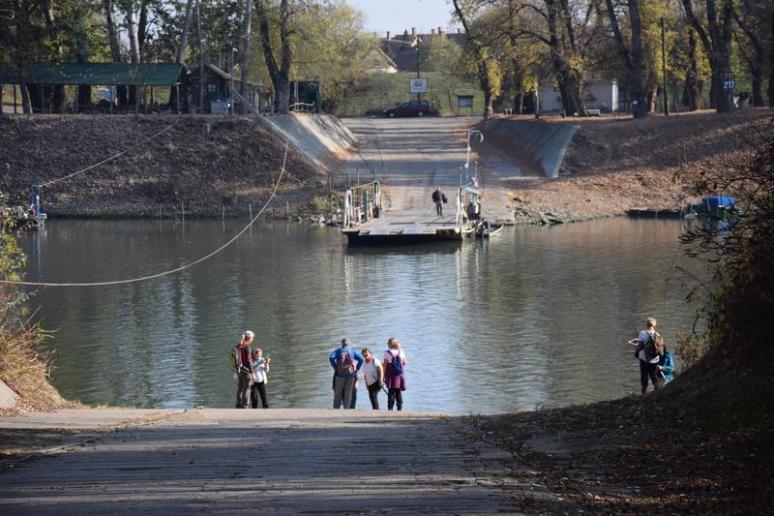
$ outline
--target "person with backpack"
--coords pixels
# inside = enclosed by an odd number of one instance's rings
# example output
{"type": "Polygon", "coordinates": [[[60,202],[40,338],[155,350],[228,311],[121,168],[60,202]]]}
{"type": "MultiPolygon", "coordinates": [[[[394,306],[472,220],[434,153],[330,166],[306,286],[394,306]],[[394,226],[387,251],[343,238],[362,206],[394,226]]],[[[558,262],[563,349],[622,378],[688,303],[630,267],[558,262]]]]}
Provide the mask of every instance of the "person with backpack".
{"type": "Polygon", "coordinates": [[[357,375],[364,361],[363,356],[351,346],[350,340],[345,338],[341,342],[341,346],[332,352],[329,357],[329,361],[334,371],[334,394],[333,409],[339,409],[343,404],[345,409],[351,409],[353,388],[357,375]]]}
{"type": "Polygon", "coordinates": [[[261,348],[255,348],[252,352],[252,383],[250,393],[251,405],[254,409],[258,408],[258,398],[260,395],[261,405],[264,409],[270,408],[267,400],[266,385],[268,382],[268,378],[267,374],[270,369],[271,358],[267,357],[263,358],[263,352],[261,348]]]}
{"type": "Polygon", "coordinates": [[[646,394],[649,378],[654,390],[658,390],[661,386],[661,382],[659,381],[658,366],[665,349],[663,338],[656,330],[657,322],[655,318],[649,317],[646,322],[646,329],[640,332],[636,341],[636,349],[635,354],[639,360],[641,387],[641,394],[646,394]]]}
{"type": "Polygon", "coordinates": [[[248,404],[248,391],[250,387],[252,376],[252,372],[250,352],[250,346],[254,338],[254,332],[246,330],[237,346],[232,350],[231,357],[231,367],[237,378],[236,408],[247,408],[248,404]]]}
{"type": "Polygon", "coordinates": [[[397,338],[391,337],[387,344],[388,348],[383,357],[383,365],[385,384],[388,390],[388,410],[392,410],[395,405],[398,411],[402,411],[403,401],[402,392],[406,390],[405,369],[407,362],[406,356],[401,347],[400,343],[397,338]]]}
{"type": "Polygon", "coordinates": [[[439,187],[437,187],[435,191],[432,192],[431,198],[436,208],[436,212],[438,216],[443,216],[443,205],[447,200],[445,194],[444,195],[439,187]]]}

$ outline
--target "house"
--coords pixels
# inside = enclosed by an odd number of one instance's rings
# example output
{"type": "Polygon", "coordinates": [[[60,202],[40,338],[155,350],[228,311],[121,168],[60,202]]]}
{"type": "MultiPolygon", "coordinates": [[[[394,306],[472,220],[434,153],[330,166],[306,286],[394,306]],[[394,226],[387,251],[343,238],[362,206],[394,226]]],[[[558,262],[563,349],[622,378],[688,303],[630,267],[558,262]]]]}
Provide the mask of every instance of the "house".
{"type": "MultiPolygon", "coordinates": [[[[585,106],[588,109],[598,109],[602,112],[616,112],[619,108],[619,89],[616,79],[609,80],[587,79],[584,80],[582,93],[585,106]]],[[[544,112],[558,112],[562,110],[561,96],[558,89],[550,84],[543,84],[540,88],[540,109],[544,112]]]]}
{"type": "MultiPolygon", "coordinates": [[[[193,67],[188,70],[185,78],[186,98],[186,105],[190,106],[191,111],[219,114],[229,111],[231,99],[231,86],[237,92],[241,92],[241,81],[220,68],[212,64],[206,64],[203,68],[203,76],[200,80],[200,67],[193,67]],[[200,88],[203,88],[203,95],[200,97],[200,88]]],[[[271,94],[260,84],[249,81],[245,100],[253,110],[259,112],[271,103],[271,94]]]]}
{"type": "Polygon", "coordinates": [[[363,61],[364,66],[367,72],[372,73],[383,73],[392,74],[397,73],[398,69],[396,64],[382,49],[378,48],[370,51],[363,61]]]}
{"type": "Polygon", "coordinates": [[[465,34],[459,30],[455,33],[447,33],[441,26],[435,29],[432,29],[430,34],[418,34],[415,27],[411,31],[405,30],[403,35],[395,36],[389,31],[386,33],[386,37],[381,39],[381,49],[395,64],[398,72],[412,72],[416,71],[417,61],[417,54],[416,47],[411,45],[418,37],[424,46],[432,43],[434,39],[441,39],[455,43],[461,47],[465,45],[467,39],[465,34]]]}

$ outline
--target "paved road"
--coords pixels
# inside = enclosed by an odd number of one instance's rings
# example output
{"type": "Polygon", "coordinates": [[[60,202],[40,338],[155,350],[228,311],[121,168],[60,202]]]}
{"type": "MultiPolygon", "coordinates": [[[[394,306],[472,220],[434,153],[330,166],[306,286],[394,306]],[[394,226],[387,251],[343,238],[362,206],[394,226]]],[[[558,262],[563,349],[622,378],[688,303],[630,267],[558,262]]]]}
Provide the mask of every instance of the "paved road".
{"type": "MultiPolygon", "coordinates": [[[[423,117],[419,118],[359,118],[343,119],[344,124],[358,137],[360,153],[352,156],[346,170],[353,181],[359,172],[362,182],[376,174],[383,180],[394,210],[434,213],[430,197],[433,189],[438,186],[449,193],[459,185],[466,157],[467,129],[481,121],[480,117],[423,117]]],[[[498,155],[497,175],[489,173],[483,169],[479,171],[480,185],[483,191],[483,207],[495,218],[504,218],[512,220],[512,213],[506,191],[500,184],[499,175],[510,177],[520,175],[520,169],[515,164],[509,168],[507,160],[498,155]]],[[[474,151],[471,157],[470,172],[477,157],[474,151]]]]}
{"type": "Polygon", "coordinates": [[[65,411],[55,414],[0,419],[0,429],[43,429],[61,426],[86,430],[88,438],[0,472],[0,514],[94,513],[131,513],[136,514],[267,512],[292,513],[379,513],[481,513],[568,510],[548,490],[535,484],[529,469],[514,462],[510,454],[471,436],[464,420],[434,415],[356,411],[310,410],[208,410],[177,411],[127,411],[123,422],[120,410],[65,411]],[[103,432],[94,437],[94,430],[102,425],[103,432]],[[107,432],[103,429],[118,425],[119,430],[107,432]]]}

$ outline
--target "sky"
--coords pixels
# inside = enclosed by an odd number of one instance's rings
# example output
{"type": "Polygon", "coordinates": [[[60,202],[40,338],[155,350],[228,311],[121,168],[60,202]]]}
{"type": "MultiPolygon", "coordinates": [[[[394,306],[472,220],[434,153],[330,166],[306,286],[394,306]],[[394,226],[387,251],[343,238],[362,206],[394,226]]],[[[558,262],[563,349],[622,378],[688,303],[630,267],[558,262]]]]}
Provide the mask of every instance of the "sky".
{"type": "MultiPolygon", "coordinates": [[[[370,32],[376,32],[382,37],[388,30],[395,34],[401,34],[406,30],[416,27],[419,33],[429,33],[431,29],[440,26],[449,31],[450,27],[451,13],[453,9],[449,0],[345,0],[348,4],[364,13],[364,20],[365,28],[370,32]]],[[[455,31],[457,25],[453,25],[455,31]]]]}

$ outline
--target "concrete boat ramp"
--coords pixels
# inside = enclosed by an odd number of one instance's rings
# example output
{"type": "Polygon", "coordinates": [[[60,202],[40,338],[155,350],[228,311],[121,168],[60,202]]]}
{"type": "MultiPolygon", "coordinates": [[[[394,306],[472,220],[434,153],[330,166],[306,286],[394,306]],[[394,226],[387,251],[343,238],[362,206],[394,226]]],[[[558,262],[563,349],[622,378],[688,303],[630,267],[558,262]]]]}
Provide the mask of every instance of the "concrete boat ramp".
{"type": "Polygon", "coordinates": [[[508,453],[478,437],[469,420],[430,414],[302,409],[242,410],[230,409],[198,409],[185,411],[96,409],[0,417],[1,449],[7,454],[21,435],[31,440],[40,434],[65,434],[56,446],[0,461],[0,514],[41,514],[124,513],[128,514],[227,513],[445,513],[548,512],[572,510],[536,481],[533,473],[508,453]]]}

